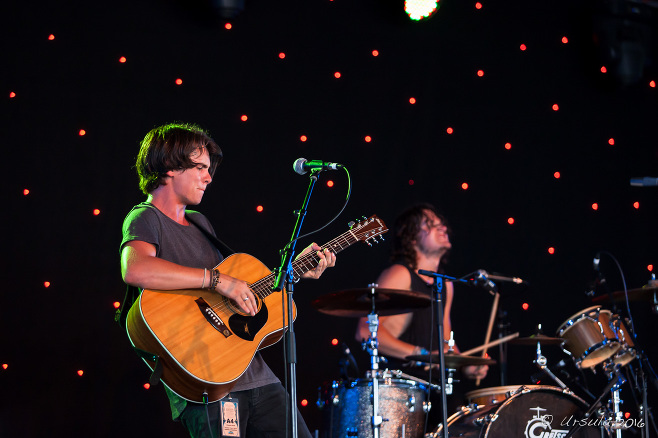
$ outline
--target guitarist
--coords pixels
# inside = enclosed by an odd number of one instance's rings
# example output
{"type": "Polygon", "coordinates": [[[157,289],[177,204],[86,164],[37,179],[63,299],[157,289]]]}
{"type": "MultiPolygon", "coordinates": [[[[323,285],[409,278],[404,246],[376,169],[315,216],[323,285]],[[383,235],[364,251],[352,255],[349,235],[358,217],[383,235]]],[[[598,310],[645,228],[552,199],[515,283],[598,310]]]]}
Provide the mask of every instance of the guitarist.
{"type": "MultiPolygon", "coordinates": [[[[173,123],[152,129],[142,141],[136,164],[140,187],[148,199],[134,207],[124,220],[121,248],[121,267],[123,279],[127,284],[143,289],[167,290],[201,288],[210,289],[232,300],[245,312],[255,316],[257,302],[246,282],[211,269],[223,260],[223,256],[205,234],[216,235],[211,225],[201,213],[185,209],[190,205],[199,205],[222,157],[222,151],[213,139],[197,125],[173,123]]],[[[235,416],[233,405],[222,405],[222,400],[237,401],[237,423],[240,437],[285,437],[285,424],[286,390],[257,352],[252,362],[225,399],[206,405],[186,401],[166,388],[174,421],[180,421],[187,429],[191,437],[221,437],[221,421],[235,424],[234,419],[221,418],[227,415],[235,416]]],[[[305,273],[302,277],[317,279],[326,268],[335,265],[336,255],[314,243],[301,254],[316,251],[320,261],[316,268],[305,273]]],[[[302,418],[298,413],[298,432],[300,437],[312,437],[302,418]]]]}

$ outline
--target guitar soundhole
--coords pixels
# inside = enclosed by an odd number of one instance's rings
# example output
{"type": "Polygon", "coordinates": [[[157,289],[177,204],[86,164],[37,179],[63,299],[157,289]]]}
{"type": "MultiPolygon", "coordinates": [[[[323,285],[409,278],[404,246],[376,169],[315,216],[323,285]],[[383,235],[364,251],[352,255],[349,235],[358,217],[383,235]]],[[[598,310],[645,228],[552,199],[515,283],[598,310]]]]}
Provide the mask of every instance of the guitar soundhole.
{"type": "Polygon", "coordinates": [[[254,316],[245,313],[229,300],[225,299],[235,311],[233,315],[229,317],[228,325],[233,333],[244,340],[253,341],[255,337],[264,326],[268,319],[268,311],[267,307],[262,299],[256,297],[258,310],[254,316]]]}

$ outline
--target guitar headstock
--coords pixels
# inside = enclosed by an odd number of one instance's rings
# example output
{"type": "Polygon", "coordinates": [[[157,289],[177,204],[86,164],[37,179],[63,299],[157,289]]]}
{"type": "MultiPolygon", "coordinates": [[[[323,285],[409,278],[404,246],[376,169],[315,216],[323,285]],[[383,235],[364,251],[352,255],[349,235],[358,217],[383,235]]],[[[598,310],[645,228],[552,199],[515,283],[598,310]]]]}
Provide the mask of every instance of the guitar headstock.
{"type": "Polygon", "coordinates": [[[374,243],[384,240],[381,235],[389,230],[388,229],[384,222],[375,215],[374,215],[369,218],[365,218],[358,222],[350,222],[349,224],[351,233],[359,240],[364,242],[370,246],[374,243]]]}

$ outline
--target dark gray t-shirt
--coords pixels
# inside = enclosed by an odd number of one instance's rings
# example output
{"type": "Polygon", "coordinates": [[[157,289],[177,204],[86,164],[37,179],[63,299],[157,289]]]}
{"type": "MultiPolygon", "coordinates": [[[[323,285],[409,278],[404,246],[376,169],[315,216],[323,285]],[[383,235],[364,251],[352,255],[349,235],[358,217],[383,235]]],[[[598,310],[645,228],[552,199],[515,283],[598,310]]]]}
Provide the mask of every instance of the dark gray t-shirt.
{"type": "MultiPolygon", "coordinates": [[[[138,240],[153,244],[156,248],[156,256],[165,260],[188,267],[212,269],[224,259],[219,251],[195,225],[184,226],[168,217],[150,203],[144,202],[134,207],[126,217],[123,224],[123,238],[121,244],[121,250],[129,241],[138,240]]],[[[238,378],[232,391],[238,391],[252,389],[279,381],[264,361],[258,352],[243,375],[238,378]]],[[[165,386],[166,391],[169,397],[173,420],[177,419],[185,408],[187,401],[179,397],[165,386]]],[[[186,215],[214,236],[214,230],[205,216],[198,212],[186,210],[186,215]]]]}

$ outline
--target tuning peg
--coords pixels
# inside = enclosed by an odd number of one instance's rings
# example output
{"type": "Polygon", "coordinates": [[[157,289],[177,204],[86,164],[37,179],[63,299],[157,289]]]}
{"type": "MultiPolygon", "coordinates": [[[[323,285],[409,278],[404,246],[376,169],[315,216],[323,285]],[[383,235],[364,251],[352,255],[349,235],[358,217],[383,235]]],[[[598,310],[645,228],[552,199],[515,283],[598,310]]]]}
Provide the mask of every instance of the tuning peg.
{"type": "Polygon", "coordinates": [[[348,221],[348,226],[351,230],[355,225],[355,222],[354,221],[350,221],[349,223],[348,221]]]}

